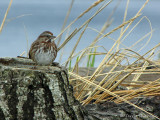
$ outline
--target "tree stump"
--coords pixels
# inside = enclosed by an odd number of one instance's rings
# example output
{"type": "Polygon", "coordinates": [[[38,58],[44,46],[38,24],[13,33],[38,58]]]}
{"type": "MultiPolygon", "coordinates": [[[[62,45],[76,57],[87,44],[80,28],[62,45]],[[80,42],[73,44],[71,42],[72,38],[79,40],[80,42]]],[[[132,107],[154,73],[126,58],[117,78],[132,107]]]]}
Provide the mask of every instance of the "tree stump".
{"type": "Polygon", "coordinates": [[[72,88],[69,84],[67,70],[59,66],[36,66],[32,60],[23,58],[0,58],[0,120],[88,120],[88,116],[77,100],[74,99],[72,88]]]}

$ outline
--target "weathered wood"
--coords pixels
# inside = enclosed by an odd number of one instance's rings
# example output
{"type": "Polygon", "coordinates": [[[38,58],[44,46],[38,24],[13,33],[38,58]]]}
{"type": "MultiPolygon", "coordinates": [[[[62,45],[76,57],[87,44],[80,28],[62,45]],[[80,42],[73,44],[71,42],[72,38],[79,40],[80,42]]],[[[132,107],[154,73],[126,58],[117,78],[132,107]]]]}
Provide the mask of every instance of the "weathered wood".
{"type": "Polygon", "coordinates": [[[73,97],[73,93],[72,88],[69,84],[67,73],[67,70],[59,66],[36,66],[32,60],[23,58],[0,58],[0,120],[37,120],[88,120],[88,116],[84,111],[77,100],[73,97]]]}

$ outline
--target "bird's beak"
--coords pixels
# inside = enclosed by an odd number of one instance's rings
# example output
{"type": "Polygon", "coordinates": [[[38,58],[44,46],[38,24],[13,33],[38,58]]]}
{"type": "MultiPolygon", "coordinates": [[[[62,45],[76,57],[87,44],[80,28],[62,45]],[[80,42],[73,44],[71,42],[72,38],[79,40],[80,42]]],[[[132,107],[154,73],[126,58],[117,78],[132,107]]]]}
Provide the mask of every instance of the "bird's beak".
{"type": "Polygon", "coordinates": [[[51,42],[55,41],[54,40],[55,37],[56,39],[56,36],[52,36],[50,39],[51,42]]]}
{"type": "Polygon", "coordinates": [[[57,36],[52,36],[52,38],[51,39],[57,38],[55,37],[57,36]]]}

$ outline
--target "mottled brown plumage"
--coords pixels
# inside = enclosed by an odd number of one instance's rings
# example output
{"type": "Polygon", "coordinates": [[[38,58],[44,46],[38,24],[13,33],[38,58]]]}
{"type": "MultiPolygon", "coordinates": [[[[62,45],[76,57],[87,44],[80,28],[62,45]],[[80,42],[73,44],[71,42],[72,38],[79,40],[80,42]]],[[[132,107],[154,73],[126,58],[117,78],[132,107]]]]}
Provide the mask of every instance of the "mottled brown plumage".
{"type": "Polygon", "coordinates": [[[52,35],[54,34],[48,31],[44,31],[46,32],[41,33],[39,37],[32,43],[29,53],[29,58],[30,58],[38,64],[41,65],[48,65],[52,64],[52,63],[55,59],[57,55],[57,47],[53,39],[56,37],[52,35]]]}

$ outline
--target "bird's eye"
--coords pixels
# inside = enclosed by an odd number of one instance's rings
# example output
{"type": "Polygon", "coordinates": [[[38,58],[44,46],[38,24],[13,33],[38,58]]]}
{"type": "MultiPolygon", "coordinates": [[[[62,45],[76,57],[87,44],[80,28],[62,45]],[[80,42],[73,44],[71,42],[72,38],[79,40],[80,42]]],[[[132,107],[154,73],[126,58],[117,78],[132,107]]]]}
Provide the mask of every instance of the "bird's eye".
{"type": "Polygon", "coordinates": [[[52,36],[50,35],[46,35],[46,37],[50,38],[52,36]]]}

